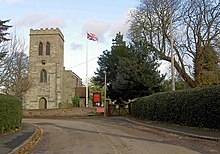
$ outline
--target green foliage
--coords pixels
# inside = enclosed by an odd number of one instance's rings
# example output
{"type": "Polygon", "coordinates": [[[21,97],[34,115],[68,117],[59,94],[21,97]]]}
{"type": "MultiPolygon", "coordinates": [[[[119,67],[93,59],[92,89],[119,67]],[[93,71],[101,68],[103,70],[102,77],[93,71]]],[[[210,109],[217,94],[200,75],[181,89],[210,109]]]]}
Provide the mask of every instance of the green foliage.
{"type": "Polygon", "coordinates": [[[110,98],[114,100],[120,98],[124,100],[132,99],[137,97],[144,96],[157,92],[161,90],[161,83],[165,77],[160,77],[160,72],[156,69],[160,66],[155,60],[155,56],[147,50],[141,42],[134,42],[128,46],[127,46],[125,41],[123,41],[123,36],[119,32],[113,40],[111,51],[104,51],[98,61],[99,68],[95,74],[97,75],[93,79],[97,85],[104,85],[104,72],[106,72],[107,80],[107,94],[110,98]]]}
{"type": "MultiPolygon", "coordinates": [[[[191,88],[185,81],[180,78],[178,77],[180,76],[176,77],[175,78],[175,90],[184,90],[191,89],[191,88]]],[[[172,91],[171,82],[173,81],[170,79],[166,79],[168,80],[164,80],[162,84],[163,90],[164,91],[172,91]]]]}
{"type": "Polygon", "coordinates": [[[104,51],[102,55],[100,56],[98,61],[99,69],[97,69],[97,72],[95,72],[96,75],[93,80],[96,82],[96,85],[104,86],[104,76],[105,76],[104,72],[106,72],[107,80],[107,95],[111,97],[113,99],[115,99],[119,97],[119,95],[115,90],[112,83],[114,83],[114,82],[119,71],[118,68],[120,59],[123,57],[129,56],[128,55],[129,48],[126,46],[126,42],[124,41],[123,40],[123,36],[121,33],[117,33],[115,39],[112,40],[112,44],[111,51],[104,51]]]}
{"type": "Polygon", "coordinates": [[[201,77],[202,85],[206,86],[208,85],[219,84],[220,82],[220,73],[219,60],[219,56],[218,54],[212,46],[206,46],[206,48],[204,48],[203,55],[203,62],[202,73],[201,77]]]}
{"type": "Polygon", "coordinates": [[[8,28],[12,27],[4,24],[8,22],[11,20],[3,20],[5,21],[0,20],[0,43],[6,41],[10,40],[5,37],[5,36],[9,34],[10,33],[5,32],[9,29],[8,28]]]}
{"type": "Polygon", "coordinates": [[[22,104],[21,100],[16,97],[10,96],[8,95],[4,95],[0,94],[0,134],[3,133],[10,132],[8,131],[14,130],[21,127],[22,117],[22,104]]]}
{"type": "Polygon", "coordinates": [[[79,107],[80,102],[80,98],[76,96],[72,98],[72,103],[74,107],[79,107]]]}
{"type": "Polygon", "coordinates": [[[132,112],[134,116],[139,118],[148,120],[165,122],[183,125],[197,127],[201,127],[215,129],[220,129],[220,86],[214,86],[198,89],[193,89],[182,91],[169,92],[163,93],[159,93],[146,97],[139,98],[135,103],[134,101],[132,112]]]}
{"type": "Polygon", "coordinates": [[[105,89],[104,86],[101,86],[95,85],[96,83],[93,79],[90,81],[89,94],[89,98],[93,103],[93,94],[96,93],[100,93],[101,95],[101,102],[104,102],[105,93],[105,89]]]}
{"type": "MultiPolygon", "coordinates": [[[[5,21],[0,20],[0,43],[10,40],[7,38],[6,39],[6,35],[10,34],[6,32],[11,26],[9,26],[4,24],[8,22],[11,20],[3,20],[5,21]]],[[[8,53],[5,51],[1,51],[1,48],[0,51],[0,60],[4,57],[6,57],[4,56],[8,53]]]]}

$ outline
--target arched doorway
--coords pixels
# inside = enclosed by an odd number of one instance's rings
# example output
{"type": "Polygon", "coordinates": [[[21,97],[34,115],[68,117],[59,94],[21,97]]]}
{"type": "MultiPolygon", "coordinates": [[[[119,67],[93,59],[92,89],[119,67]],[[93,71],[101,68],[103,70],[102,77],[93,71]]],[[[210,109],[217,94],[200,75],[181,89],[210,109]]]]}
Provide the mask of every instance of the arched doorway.
{"type": "Polygon", "coordinates": [[[39,103],[39,109],[47,109],[47,100],[43,97],[44,98],[40,98],[39,103]]]}

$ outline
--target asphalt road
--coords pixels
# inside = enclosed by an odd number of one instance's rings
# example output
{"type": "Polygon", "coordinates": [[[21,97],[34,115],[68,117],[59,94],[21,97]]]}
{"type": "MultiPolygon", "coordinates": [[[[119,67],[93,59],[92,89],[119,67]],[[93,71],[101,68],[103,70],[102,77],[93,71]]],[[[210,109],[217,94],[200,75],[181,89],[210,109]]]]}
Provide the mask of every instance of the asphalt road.
{"type": "Polygon", "coordinates": [[[30,153],[33,154],[39,153],[50,154],[196,154],[200,153],[209,154],[207,153],[214,154],[220,152],[215,148],[220,144],[213,141],[207,141],[174,135],[156,131],[139,125],[135,125],[127,121],[111,118],[104,119],[100,118],[101,119],[26,119],[23,121],[37,125],[43,129],[43,137],[32,150],[30,153]]]}

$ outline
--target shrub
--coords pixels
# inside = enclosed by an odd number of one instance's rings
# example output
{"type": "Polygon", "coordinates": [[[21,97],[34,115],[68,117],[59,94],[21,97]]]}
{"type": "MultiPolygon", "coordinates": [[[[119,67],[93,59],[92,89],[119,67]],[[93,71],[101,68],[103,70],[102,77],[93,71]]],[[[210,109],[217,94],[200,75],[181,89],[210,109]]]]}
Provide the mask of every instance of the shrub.
{"type": "Polygon", "coordinates": [[[72,101],[73,107],[79,107],[80,102],[80,98],[76,96],[72,98],[72,101]]]}
{"type": "Polygon", "coordinates": [[[143,119],[172,123],[189,126],[198,127],[203,127],[216,129],[220,129],[220,86],[214,86],[210,87],[193,89],[183,91],[179,91],[160,93],[155,94],[147,97],[143,97],[136,100],[133,105],[132,112],[134,116],[143,119]]]}
{"type": "Polygon", "coordinates": [[[21,127],[22,115],[22,104],[21,100],[17,98],[12,96],[4,95],[0,94],[0,134],[8,132],[12,130],[14,130],[21,127]]]}

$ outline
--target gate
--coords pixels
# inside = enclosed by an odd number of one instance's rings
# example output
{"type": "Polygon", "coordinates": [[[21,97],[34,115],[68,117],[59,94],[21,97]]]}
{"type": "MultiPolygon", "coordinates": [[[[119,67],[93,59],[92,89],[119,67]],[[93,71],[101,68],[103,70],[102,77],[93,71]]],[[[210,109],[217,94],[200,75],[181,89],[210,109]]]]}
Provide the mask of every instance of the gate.
{"type": "Polygon", "coordinates": [[[107,115],[110,116],[123,116],[130,115],[131,113],[131,105],[132,107],[131,103],[127,104],[113,104],[115,105],[109,104],[107,106],[107,115]]]}

